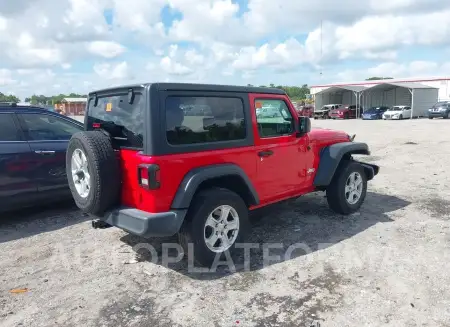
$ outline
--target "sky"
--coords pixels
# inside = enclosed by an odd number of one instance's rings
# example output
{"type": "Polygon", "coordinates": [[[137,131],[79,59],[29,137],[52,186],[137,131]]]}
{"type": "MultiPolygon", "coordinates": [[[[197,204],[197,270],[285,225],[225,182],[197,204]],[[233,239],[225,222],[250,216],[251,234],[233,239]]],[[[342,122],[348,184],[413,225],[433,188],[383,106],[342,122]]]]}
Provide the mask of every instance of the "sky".
{"type": "Polygon", "coordinates": [[[373,76],[386,76],[398,78],[440,76],[450,76],[450,1],[435,0],[319,0],[285,1],[262,0],[16,0],[0,0],[0,92],[24,98],[33,94],[87,93],[92,90],[122,84],[171,81],[180,82],[255,85],[310,85],[361,80],[373,76]]]}

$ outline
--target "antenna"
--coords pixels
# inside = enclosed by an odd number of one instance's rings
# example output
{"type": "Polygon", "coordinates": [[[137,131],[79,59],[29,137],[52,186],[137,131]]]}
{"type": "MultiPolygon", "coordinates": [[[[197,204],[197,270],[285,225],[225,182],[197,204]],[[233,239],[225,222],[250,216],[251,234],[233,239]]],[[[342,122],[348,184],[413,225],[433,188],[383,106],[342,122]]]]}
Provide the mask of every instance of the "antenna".
{"type": "Polygon", "coordinates": [[[323,20],[321,20],[320,27],[320,75],[322,78],[323,74],[322,62],[323,54],[323,39],[322,32],[323,24],[323,20]]]}

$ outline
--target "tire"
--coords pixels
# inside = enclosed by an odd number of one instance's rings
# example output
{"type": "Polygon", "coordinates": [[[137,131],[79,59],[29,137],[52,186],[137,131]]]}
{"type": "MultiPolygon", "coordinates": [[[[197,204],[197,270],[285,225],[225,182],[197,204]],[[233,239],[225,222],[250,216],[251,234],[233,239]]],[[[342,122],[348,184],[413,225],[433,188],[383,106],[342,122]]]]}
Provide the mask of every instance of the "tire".
{"type": "Polygon", "coordinates": [[[347,114],[345,114],[344,117],[344,119],[349,119],[349,115],[347,114]]]}
{"type": "MultiPolygon", "coordinates": [[[[218,254],[221,258],[227,250],[231,256],[234,252],[236,244],[242,242],[250,227],[247,206],[241,197],[235,193],[227,189],[217,188],[212,188],[202,191],[196,195],[190,207],[185,221],[179,234],[179,240],[186,253],[190,256],[193,254],[188,253],[189,247],[189,243],[193,243],[194,257],[194,261],[201,265],[210,267],[218,254]],[[228,236],[234,240],[230,247],[222,251],[214,252],[207,245],[205,237],[210,232],[214,232],[214,228],[205,226],[209,216],[220,211],[215,211],[221,206],[228,206],[232,208],[228,220],[233,214],[232,209],[238,217],[239,226],[236,235],[229,234],[228,236]]],[[[217,248],[222,241],[217,240],[217,248]]]]}
{"type": "MultiPolygon", "coordinates": [[[[121,181],[119,161],[116,156],[109,136],[100,131],[86,131],[74,134],[69,142],[66,154],[66,171],[70,190],[76,204],[83,212],[95,215],[100,215],[119,202],[121,181]],[[87,163],[87,171],[91,177],[87,182],[89,191],[85,194],[79,192],[79,184],[75,185],[75,178],[72,174],[72,168],[77,167],[73,160],[74,152],[77,156],[81,152],[85,156],[87,163]]],[[[77,178],[86,180],[86,175],[77,178]]]]}
{"type": "Polygon", "coordinates": [[[402,120],[403,118],[403,116],[401,114],[399,117],[399,120],[402,120]]]}
{"type": "Polygon", "coordinates": [[[356,212],[361,206],[366,196],[367,188],[367,177],[362,166],[354,161],[342,161],[326,191],[327,201],[331,209],[337,213],[347,215],[356,212]],[[361,192],[358,200],[353,203],[348,200],[346,194],[346,186],[349,180],[350,176],[356,174],[361,178],[361,192]]]}
{"type": "Polygon", "coordinates": [[[448,113],[442,118],[446,119],[450,119],[450,112],[446,112],[448,113]]]}

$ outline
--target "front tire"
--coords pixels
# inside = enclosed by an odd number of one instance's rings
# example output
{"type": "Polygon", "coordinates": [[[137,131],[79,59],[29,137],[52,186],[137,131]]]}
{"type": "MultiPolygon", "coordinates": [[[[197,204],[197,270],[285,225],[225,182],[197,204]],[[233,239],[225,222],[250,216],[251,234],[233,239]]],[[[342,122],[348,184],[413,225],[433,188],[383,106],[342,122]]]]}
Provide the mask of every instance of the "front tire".
{"type": "Polygon", "coordinates": [[[233,254],[236,244],[242,242],[249,229],[250,225],[248,215],[248,210],[247,206],[241,197],[228,189],[216,188],[211,189],[205,190],[196,195],[190,208],[185,222],[179,235],[180,242],[188,256],[194,256],[194,261],[201,265],[210,267],[215,260],[217,256],[222,256],[227,250],[231,254],[233,254]],[[193,246],[194,253],[188,253],[190,242],[193,246]]]}
{"type": "Polygon", "coordinates": [[[367,177],[362,166],[356,162],[350,161],[343,161],[340,165],[326,191],[327,201],[331,209],[337,213],[347,215],[356,212],[361,206],[366,196],[367,188],[367,177]]]}

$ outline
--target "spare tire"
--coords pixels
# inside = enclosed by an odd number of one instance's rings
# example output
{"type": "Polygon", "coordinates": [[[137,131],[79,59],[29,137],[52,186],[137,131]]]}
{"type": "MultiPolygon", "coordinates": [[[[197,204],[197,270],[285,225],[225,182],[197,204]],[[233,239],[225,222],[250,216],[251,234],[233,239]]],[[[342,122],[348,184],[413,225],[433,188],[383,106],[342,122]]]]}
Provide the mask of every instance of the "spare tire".
{"type": "Polygon", "coordinates": [[[101,215],[113,206],[118,203],[120,195],[121,184],[119,159],[116,154],[112,146],[111,138],[101,131],[85,131],[74,134],[69,142],[66,154],[66,170],[69,186],[76,205],[84,212],[96,215],[101,215]]]}

